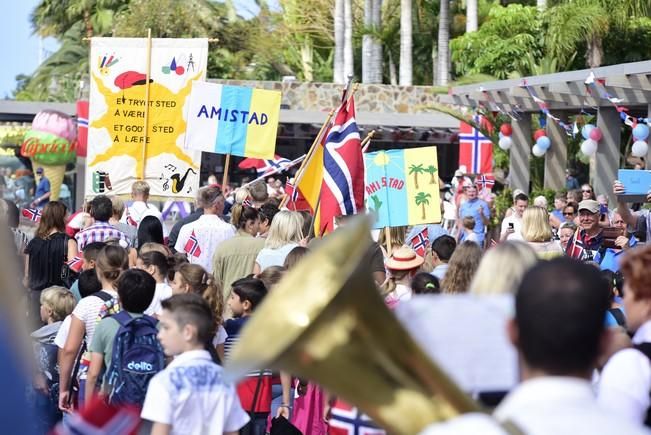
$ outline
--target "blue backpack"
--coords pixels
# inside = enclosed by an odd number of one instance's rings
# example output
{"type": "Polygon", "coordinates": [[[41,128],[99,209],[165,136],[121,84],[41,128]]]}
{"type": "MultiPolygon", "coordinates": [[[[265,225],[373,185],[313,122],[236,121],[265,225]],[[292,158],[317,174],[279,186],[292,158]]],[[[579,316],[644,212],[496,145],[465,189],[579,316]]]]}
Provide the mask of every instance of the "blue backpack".
{"type": "Polygon", "coordinates": [[[109,388],[109,404],[124,404],[143,405],[149,382],[154,375],[165,368],[164,351],[157,338],[157,320],[147,315],[133,318],[124,310],[112,316],[121,325],[114,339],[112,359],[106,377],[109,388]]]}

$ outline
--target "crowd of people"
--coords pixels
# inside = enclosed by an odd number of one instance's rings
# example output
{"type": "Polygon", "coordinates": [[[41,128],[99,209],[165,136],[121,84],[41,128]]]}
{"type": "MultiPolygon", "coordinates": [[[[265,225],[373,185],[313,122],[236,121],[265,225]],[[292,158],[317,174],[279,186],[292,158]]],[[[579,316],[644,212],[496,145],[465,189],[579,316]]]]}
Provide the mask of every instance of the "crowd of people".
{"type": "MultiPolygon", "coordinates": [[[[195,211],[168,228],[157,206],[149,201],[149,185],[141,180],[133,183],[131,202],[99,194],[73,215],[61,201],[46,201],[33,238],[20,228],[16,204],[4,199],[0,205],[22,272],[27,317],[33,329],[34,369],[29,393],[37,412],[35,434],[74,427],[95,405],[98,394],[111,405],[136,405],[142,419],[141,430],[157,434],[268,433],[272,427],[291,423],[298,433],[318,435],[347,433],[342,402],[313,381],[260,369],[235,385],[225,382],[220,366],[237,342],[242,328],[281,278],[312,250],[318,249],[309,213],[279,209],[281,192],[274,180],[225,193],[217,183],[199,189],[195,211]]],[[[509,324],[509,335],[521,358],[522,384],[507,394],[495,410],[494,417],[470,416],[428,429],[426,433],[525,433],[530,434],[645,433],[651,401],[651,247],[645,246],[651,235],[651,213],[620,200],[614,210],[588,185],[556,195],[551,208],[544,197],[530,199],[524,192],[514,191],[512,204],[494,237],[489,231],[492,207],[485,193],[461,173],[447,206],[458,211],[450,223],[393,228],[369,234],[369,248],[361,261],[390,310],[423,294],[515,295],[515,320],[509,324]],[[427,228],[427,248],[419,254],[411,241],[427,228]]],[[[619,196],[627,188],[615,180],[612,191],[619,196]]],[[[336,221],[338,227],[346,225],[345,215],[336,221]]]]}

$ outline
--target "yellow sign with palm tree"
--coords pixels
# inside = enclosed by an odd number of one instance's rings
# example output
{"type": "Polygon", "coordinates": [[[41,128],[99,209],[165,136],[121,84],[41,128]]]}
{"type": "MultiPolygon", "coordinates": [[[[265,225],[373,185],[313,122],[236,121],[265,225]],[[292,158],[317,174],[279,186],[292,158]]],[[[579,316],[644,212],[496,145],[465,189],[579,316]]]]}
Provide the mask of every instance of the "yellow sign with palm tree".
{"type": "Polygon", "coordinates": [[[426,147],[401,150],[391,150],[365,154],[366,176],[366,198],[367,208],[376,215],[375,228],[379,228],[440,222],[441,216],[439,190],[438,165],[436,147],[426,147]]]}

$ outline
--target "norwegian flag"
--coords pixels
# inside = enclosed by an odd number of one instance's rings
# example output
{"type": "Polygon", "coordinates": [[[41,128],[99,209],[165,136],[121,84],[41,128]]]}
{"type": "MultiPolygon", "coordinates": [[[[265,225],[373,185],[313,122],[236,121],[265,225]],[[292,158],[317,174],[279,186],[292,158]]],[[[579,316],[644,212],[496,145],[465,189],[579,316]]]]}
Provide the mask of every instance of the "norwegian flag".
{"type": "Polygon", "coordinates": [[[263,176],[264,174],[269,173],[277,169],[281,169],[291,163],[291,161],[278,155],[274,155],[274,159],[265,159],[247,158],[238,164],[239,169],[247,169],[252,168],[256,169],[258,176],[263,176]]]}
{"type": "Polygon", "coordinates": [[[329,421],[329,435],[385,435],[386,432],[373,423],[371,419],[357,408],[349,405],[337,399],[331,410],[331,417],[329,421]]]}
{"type": "Polygon", "coordinates": [[[285,185],[285,193],[289,198],[286,204],[287,208],[292,211],[311,211],[310,205],[305,199],[298,189],[288,180],[285,185]]]}
{"type": "Polygon", "coordinates": [[[134,406],[127,405],[118,407],[109,404],[104,400],[98,396],[90,399],[79,412],[73,413],[67,421],[65,425],[61,422],[56,426],[52,432],[55,435],[101,434],[102,435],[137,435],[141,420],[138,409],[134,406]]]}
{"type": "Polygon", "coordinates": [[[334,230],[334,217],[342,215],[353,215],[363,210],[364,204],[364,162],[359,132],[355,118],[355,108],[353,96],[348,100],[344,99],[326,138],[323,151],[323,178],[321,187],[319,236],[334,230]]]}
{"type": "Polygon", "coordinates": [[[493,176],[489,175],[480,174],[475,180],[475,183],[480,190],[481,190],[485,189],[490,190],[494,187],[495,183],[495,180],[493,176]]]}
{"type": "Polygon", "coordinates": [[[77,122],[77,155],[80,157],[86,157],[87,153],[88,123],[89,125],[89,101],[85,100],[81,100],[76,102],[77,122]]]}
{"type": "Polygon", "coordinates": [[[138,227],[138,224],[132,216],[130,212],[128,207],[126,207],[125,212],[125,216],[127,224],[134,227],[138,227]]]}
{"type": "Polygon", "coordinates": [[[194,229],[184,247],[184,251],[188,254],[195,257],[199,257],[201,254],[201,249],[197,238],[194,229]]]}
{"type": "Polygon", "coordinates": [[[23,208],[21,213],[23,217],[24,217],[34,222],[40,222],[42,214],[40,209],[23,208]]]}
{"type": "Polygon", "coordinates": [[[66,262],[69,268],[75,272],[79,273],[81,271],[83,264],[83,258],[77,255],[72,259],[66,262]]]}
{"type": "Polygon", "coordinates": [[[247,196],[243,201],[242,204],[242,206],[244,206],[252,208],[254,207],[254,205],[250,198],[250,197],[247,196]]]}
{"type": "Polygon", "coordinates": [[[428,228],[425,226],[422,231],[417,234],[411,239],[409,243],[412,248],[419,256],[424,257],[426,253],[426,250],[429,244],[428,232],[428,228]]]}
{"type": "MultiPolygon", "coordinates": [[[[468,169],[469,173],[478,174],[492,172],[493,153],[492,149],[493,145],[491,140],[469,124],[461,122],[460,126],[459,143],[459,166],[463,165],[468,169]]],[[[481,123],[482,121],[481,117],[476,117],[474,122],[481,123]]]]}
{"type": "Polygon", "coordinates": [[[580,234],[580,229],[577,229],[574,235],[568,244],[566,248],[566,253],[569,257],[580,260],[583,259],[585,251],[585,247],[581,239],[580,234]]]}

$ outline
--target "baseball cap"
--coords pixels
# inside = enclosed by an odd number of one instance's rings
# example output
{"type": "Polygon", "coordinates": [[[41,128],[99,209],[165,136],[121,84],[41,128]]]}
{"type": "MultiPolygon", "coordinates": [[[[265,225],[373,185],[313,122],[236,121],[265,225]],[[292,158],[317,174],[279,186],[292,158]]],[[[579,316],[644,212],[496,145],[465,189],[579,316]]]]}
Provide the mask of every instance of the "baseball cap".
{"type": "Polygon", "coordinates": [[[36,170],[37,175],[38,174],[42,174],[44,171],[42,167],[38,167],[36,170]]]}
{"type": "Polygon", "coordinates": [[[587,210],[591,213],[598,213],[600,209],[600,206],[598,202],[594,200],[584,200],[579,203],[579,211],[583,210],[587,210]]]}

